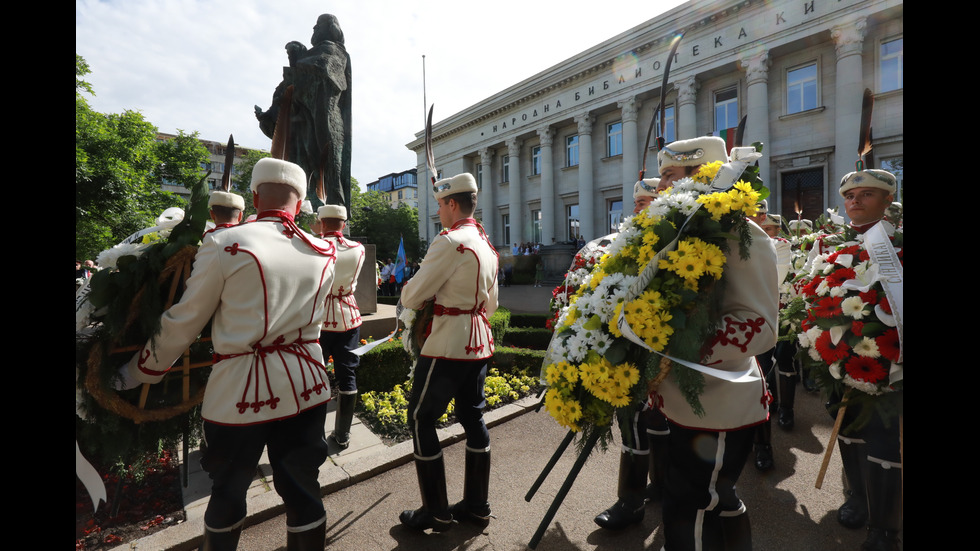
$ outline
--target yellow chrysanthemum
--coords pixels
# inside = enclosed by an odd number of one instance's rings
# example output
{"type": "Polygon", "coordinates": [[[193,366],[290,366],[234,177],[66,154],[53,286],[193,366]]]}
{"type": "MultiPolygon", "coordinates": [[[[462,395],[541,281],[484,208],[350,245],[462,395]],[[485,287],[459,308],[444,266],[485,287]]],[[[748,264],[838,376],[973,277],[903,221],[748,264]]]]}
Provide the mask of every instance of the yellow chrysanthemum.
{"type": "Polygon", "coordinates": [[[727,214],[732,211],[731,198],[728,193],[722,192],[702,195],[697,198],[697,202],[703,204],[705,208],[711,215],[713,220],[720,220],[723,215],[727,214]]]}
{"type": "Polygon", "coordinates": [[[701,165],[694,177],[695,180],[701,183],[710,184],[722,166],[722,161],[715,161],[701,165]]]}

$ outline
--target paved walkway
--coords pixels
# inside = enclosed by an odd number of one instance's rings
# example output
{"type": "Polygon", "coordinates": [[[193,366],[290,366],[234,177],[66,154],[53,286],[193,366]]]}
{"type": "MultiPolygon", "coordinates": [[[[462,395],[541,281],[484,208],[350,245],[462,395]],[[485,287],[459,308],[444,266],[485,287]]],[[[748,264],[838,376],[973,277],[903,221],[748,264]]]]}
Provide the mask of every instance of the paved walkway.
{"type": "MultiPolygon", "coordinates": [[[[576,455],[570,448],[531,503],[524,502],[524,495],[565,434],[544,412],[532,413],[536,400],[529,398],[486,413],[485,417],[491,429],[493,460],[491,500],[497,518],[484,531],[464,524],[444,534],[426,535],[403,529],[396,520],[399,510],[417,507],[419,501],[410,441],[389,447],[355,418],[350,449],[331,455],[320,471],[320,481],[328,514],[328,549],[384,550],[525,549],[576,455]]],[[[842,500],[840,465],[835,456],[821,491],[812,487],[832,424],[817,396],[801,390],[797,406],[798,426],[792,434],[774,429],[777,469],[764,475],[747,466],[739,486],[751,514],[756,550],[805,550],[858,549],[864,533],[839,527],[834,516],[842,500]]],[[[605,550],[658,549],[662,543],[659,505],[649,505],[643,524],[618,533],[603,530],[592,524],[592,517],[615,500],[615,481],[618,462],[618,444],[612,444],[608,453],[594,453],[537,549],[558,550],[605,550]]],[[[272,474],[266,456],[249,491],[247,528],[239,547],[241,551],[283,550],[285,525],[281,500],[272,487],[272,474]]],[[[184,491],[187,521],[115,550],[194,550],[203,531],[203,514],[209,498],[210,481],[199,465],[199,452],[195,450],[186,460],[191,469],[189,487],[184,491]]],[[[500,289],[500,304],[517,313],[546,313],[552,290],[548,287],[516,286],[500,289]]],[[[463,434],[459,424],[439,431],[445,449],[451,502],[462,488],[463,434]]],[[[333,427],[335,404],[331,402],[326,423],[328,433],[333,427]]]]}

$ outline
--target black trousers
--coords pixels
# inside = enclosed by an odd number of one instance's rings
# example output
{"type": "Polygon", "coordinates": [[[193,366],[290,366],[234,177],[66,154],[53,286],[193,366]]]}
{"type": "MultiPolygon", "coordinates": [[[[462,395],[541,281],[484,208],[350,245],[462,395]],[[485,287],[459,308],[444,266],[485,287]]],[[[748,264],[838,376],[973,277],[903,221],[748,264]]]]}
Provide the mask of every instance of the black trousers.
{"type": "Polygon", "coordinates": [[[665,495],[663,509],[665,544],[667,551],[702,549],[706,551],[724,549],[723,517],[735,517],[745,512],[745,508],[737,494],[735,485],[751,451],[755,427],[725,432],[694,430],[670,425],[668,476],[665,481],[665,495]]]}
{"type": "Polygon", "coordinates": [[[408,420],[413,437],[416,457],[431,458],[442,452],[436,432],[436,422],[446,411],[451,400],[455,399],[455,415],[463,427],[467,438],[467,446],[474,449],[484,449],[489,447],[489,435],[482,413],[486,405],[484,387],[488,363],[487,359],[475,361],[450,360],[421,357],[415,371],[411,395],[408,406],[408,420]]]}
{"type": "Polygon", "coordinates": [[[334,369],[338,390],[343,393],[357,393],[355,368],[359,366],[359,356],[350,352],[359,347],[359,327],[343,332],[337,332],[321,331],[319,340],[325,358],[333,357],[334,369]]]}
{"type": "Polygon", "coordinates": [[[263,449],[267,446],[273,474],[274,487],[286,506],[287,526],[301,527],[322,519],[325,514],[318,479],[319,468],[327,458],[328,448],[323,434],[327,408],[326,402],[289,418],[253,425],[242,426],[217,424],[205,421],[204,428],[207,449],[201,461],[202,466],[212,479],[212,493],[205,516],[205,524],[214,531],[233,526],[246,516],[246,492],[254,477],[263,449]]]}

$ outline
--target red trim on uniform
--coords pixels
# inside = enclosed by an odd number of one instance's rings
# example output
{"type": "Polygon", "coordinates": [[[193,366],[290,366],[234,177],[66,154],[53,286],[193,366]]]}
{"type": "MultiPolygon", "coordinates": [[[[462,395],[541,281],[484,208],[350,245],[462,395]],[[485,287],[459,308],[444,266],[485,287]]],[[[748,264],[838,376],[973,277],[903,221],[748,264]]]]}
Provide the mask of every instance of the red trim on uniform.
{"type": "Polygon", "coordinates": [[[755,334],[761,333],[761,329],[765,324],[765,320],[762,316],[754,319],[749,319],[743,322],[736,320],[726,315],[723,319],[725,325],[724,329],[719,329],[714,336],[709,342],[709,358],[711,353],[716,345],[738,347],[742,353],[747,352],[748,346],[755,334]],[[744,337],[744,342],[740,341],[740,337],[744,337]],[[739,335],[733,337],[730,335],[739,335]]]}

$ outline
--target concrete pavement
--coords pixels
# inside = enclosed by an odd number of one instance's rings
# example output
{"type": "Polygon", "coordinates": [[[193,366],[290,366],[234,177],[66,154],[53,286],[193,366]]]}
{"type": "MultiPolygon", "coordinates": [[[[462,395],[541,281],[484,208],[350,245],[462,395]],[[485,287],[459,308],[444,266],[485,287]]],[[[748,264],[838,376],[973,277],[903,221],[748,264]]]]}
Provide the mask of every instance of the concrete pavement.
{"type": "MultiPolygon", "coordinates": [[[[355,418],[350,449],[331,455],[320,471],[320,481],[328,516],[328,549],[381,550],[404,549],[525,549],[577,454],[570,448],[530,504],[524,501],[524,495],[566,433],[545,412],[529,413],[536,402],[532,398],[486,413],[491,430],[493,457],[490,498],[497,518],[484,530],[463,523],[442,534],[423,535],[400,527],[397,516],[401,510],[420,506],[419,492],[412,457],[411,441],[388,447],[355,418]]],[[[791,434],[773,428],[777,468],[763,475],[748,464],[738,487],[751,515],[756,550],[802,550],[857,549],[864,537],[864,530],[850,531],[836,523],[836,508],[843,502],[839,459],[835,455],[821,491],[812,487],[832,425],[817,396],[800,388],[797,403],[797,427],[791,434]]],[[[604,453],[593,453],[538,547],[543,550],[616,549],[658,549],[662,543],[659,505],[648,505],[644,523],[616,534],[598,528],[591,519],[614,501],[619,448],[617,443],[604,453]]],[[[275,492],[267,458],[263,457],[248,496],[248,519],[239,549],[243,551],[285,549],[285,523],[281,499],[275,492]]],[[[203,515],[209,496],[210,481],[199,465],[197,450],[184,460],[191,468],[190,484],[185,492],[186,522],[115,549],[122,550],[195,550],[203,530],[203,515]]],[[[515,286],[500,288],[500,304],[518,313],[546,312],[551,295],[550,287],[515,286]]],[[[462,487],[464,445],[459,424],[439,432],[445,447],[450,502],[457,500],[462,487]]],[[[334,406],[332,401],[326,424],[327,432],[333,427],[334,406]]]]}

